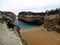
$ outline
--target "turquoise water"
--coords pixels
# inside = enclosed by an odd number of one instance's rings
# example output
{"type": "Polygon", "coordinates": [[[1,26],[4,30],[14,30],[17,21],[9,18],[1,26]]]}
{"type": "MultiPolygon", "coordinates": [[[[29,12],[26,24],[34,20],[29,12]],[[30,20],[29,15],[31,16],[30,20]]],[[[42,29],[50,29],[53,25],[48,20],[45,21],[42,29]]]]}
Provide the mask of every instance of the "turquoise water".
{"type": "Polygon", "coordinates": [[[20,30],[24,30],[29,29],[34,27],[38,27],[37,26],[32,24],[26,23],[22,21],[19,21],[17,18],[15,21],[17,25],[18,26],[22,29],[20,30]]]}

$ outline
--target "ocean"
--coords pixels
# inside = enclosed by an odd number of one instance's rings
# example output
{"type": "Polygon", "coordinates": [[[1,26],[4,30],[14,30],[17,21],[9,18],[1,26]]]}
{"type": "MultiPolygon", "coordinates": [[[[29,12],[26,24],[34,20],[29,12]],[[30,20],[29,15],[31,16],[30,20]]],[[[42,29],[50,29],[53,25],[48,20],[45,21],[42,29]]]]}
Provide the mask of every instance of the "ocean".
{"type": "Polygon", "coordinates": [[[16,18],[15,21],[16,25],[20,27],[22,29],[20,30],[25,30],[30,29],[38,26],[36,25],[30,24],[23,21],[18,20],[18,18],[16,18]]]}

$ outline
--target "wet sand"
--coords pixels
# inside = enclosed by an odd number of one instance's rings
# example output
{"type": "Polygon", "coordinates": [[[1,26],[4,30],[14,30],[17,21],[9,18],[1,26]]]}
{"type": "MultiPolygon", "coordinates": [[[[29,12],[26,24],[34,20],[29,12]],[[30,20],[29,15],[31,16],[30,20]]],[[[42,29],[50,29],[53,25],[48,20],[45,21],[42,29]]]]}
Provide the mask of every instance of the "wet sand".
{"type": "Polygon", "coordinates": [[[40,28],[29,29],[28,31],[23,31],[21,32],[22,38],[26,40],[28,44],[29,45],[60,45],[60,34],[59,34],[55,32],[49,32],[44,29],[40,27],[40,28]],[[32,31],[29,31],[30,30],[32,31]]]}

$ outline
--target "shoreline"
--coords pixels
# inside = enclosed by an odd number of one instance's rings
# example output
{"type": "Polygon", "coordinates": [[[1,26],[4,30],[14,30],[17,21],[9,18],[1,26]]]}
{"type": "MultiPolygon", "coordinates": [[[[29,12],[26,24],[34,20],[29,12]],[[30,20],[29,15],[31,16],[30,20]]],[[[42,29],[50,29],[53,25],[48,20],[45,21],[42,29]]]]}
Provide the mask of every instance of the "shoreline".
{"type": "MultiPolygon", "coordinates": [[[[28,29],[26,29],[22,30],[21,28],[20,32],[26,32],[33,31],[38,29],[39,30],[43,30],[44,29],[43,26],[37,26],[39,27],[35,27],[28,29]]],[[[46,30],[46,29],[45,28],[45,30],[46,30]]]]}
{"type": "Polygon", "coordinates": [[[40,26],[40,27],[30,29],[21,31],[21,35],[23,39],[27,42],[28,45],[60,45],[60,34],[59,34],[54,31],[48,32],[50,31],[45,31],[47,30],[42,27],[44,26],[40,26]]]}

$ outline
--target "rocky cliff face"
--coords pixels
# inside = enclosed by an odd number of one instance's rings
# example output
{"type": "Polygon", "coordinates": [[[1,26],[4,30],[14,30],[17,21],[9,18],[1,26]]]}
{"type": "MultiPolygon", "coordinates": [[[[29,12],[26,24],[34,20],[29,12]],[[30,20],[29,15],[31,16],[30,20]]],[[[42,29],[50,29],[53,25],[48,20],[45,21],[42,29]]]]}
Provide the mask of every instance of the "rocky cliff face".
{"type": "Polygon", "coordinates": [[[1,12],[1,15],[5,15],[8,16],[14,20],[15,20],[16,16],[13,12],[7,12],[9,11],[5,12],[1,12]]]}
{"type": "Polygon", "coordinates": [[[12,12],[7,12],[8,14],[7,15],[13,19],[14,21],[16,17],[16,15],[12,12]]]}
{"type": "Polygon", "coordinates": [[[32,23],[35,24],[33,23],[38,24],[43,24],[44,17],[44,13],[40,13],[28,12],[20,12],[18,16],[18,20],[22,20],[29,23],[32,23]]]}
{"type": "Polygon", "coordinates": [[[18,35],[14,34],[14,32],[9,30],[7,27],[6,23],[4,21],[3,25],[1,22],[0,25],[0,45],[23,45],[23,44],[20,37],[18,35]]]}
{"type": "Polygon", "coordinates": [[[17,25],[16,26],[14,21],[12,21],[14,20],[9,17],[11,16],[1,15],[0,16],[1,16],[0,21],[0,45],[26,45],[25,41],[24,40],[23,38],[22,40],[22,36],[20,34],[20,29],[17,25]]]}
{"type": "Polygon", "coordinates": [[[49,31],[55,31],[60,32],[60,15],[58,14],[53,15],[45,16],[44,25],[45,28],[49,31]]]}

